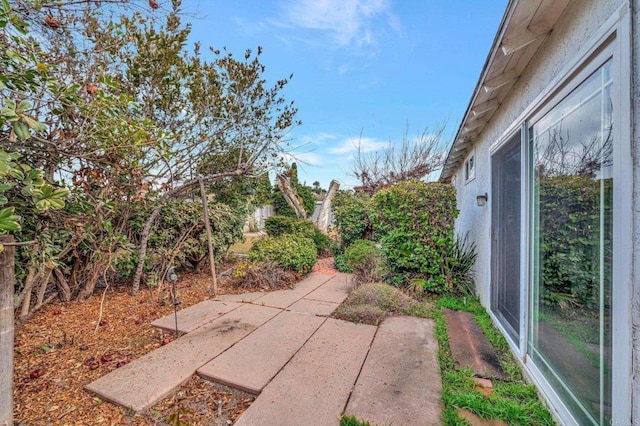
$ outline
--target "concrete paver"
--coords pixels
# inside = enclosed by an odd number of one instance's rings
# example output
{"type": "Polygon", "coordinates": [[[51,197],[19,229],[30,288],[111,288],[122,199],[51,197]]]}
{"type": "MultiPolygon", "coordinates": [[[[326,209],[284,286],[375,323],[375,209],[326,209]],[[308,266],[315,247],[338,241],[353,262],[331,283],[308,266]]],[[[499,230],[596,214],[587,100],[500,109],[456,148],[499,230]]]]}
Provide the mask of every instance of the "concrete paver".
{"type": "Polygon", "coordinates": [[[268,383],[294,355],[325,320],[325,318],[284,311],[266,323],[254,332],[220,355],[199,369],[198,374],[205,378],[258,395],[268,383]]]}
{"type": "Polygon", "coordinates": [[[311,273],[293,289],[281,290],[274,291],[267,294],[252,301],[254,304],[273,307],[283,309],[287,308],[294,303],[328,281],[332,277],[327,275],[311,273]]]}
{"type": "Polygon", "coordinates": [[[328,316],[332,314],[335,309],[339,306],[339,303],[335,303],[318,300],[311,300],[304,298],[299,300],[290,306],[289,306],[288,310],[300,313],[304,313],[321,316],[328,316]]]}
{"type": "Polygon", "coordinates": [[[490,343],[471,313],[467,312],[444,309],[444,313],[448,332],[451,351],[457,366],[469,368],[479,377],[507,380],[509,378],[502,369],[498,357],[492,344],[490,343]]]}
{"type": "Polygon", "coordinates": [[[143,356],[87,385],[86,389],[109,401],[137,411],[141,411],[151,406],[189,379],[196,369],[215,357],[273,317],[281,311],[277,309],[247,304],[243,304],[236,309],[184,336],[143,356]]]}
{"type": "Polygon", "coordinates": [[[318,300],[327,302],[340,303],[345,299],[353,288],[349,275],[341,273],[336,275],[318,288],[304,297],[305,299],[318,300]]]}
{"type": "Polygon", "coordinates": [[[261,291],[259,292],[252,292],[237,294],[231,294],[221,295],[215,298],[215,300],[219,300],[223,301],[241,303],[249,303],[258,298],[263,296],[267,294],[267,292],[261,291]]]}
{"type": "Polygon", "coordinates": [[[439,400],[441,395],[441,382],[437,356],[438,346],[434,334],[435,325],[433,320],[411,317],[388,317],[380,326],[349,401],[345,413],[375,424],[386,425],[442,425],[439,400]]]}
{"type": "Polygon", "coordinates": [[[261,394],[245,413],[240,417],[236,425],[259,425],[263,426],[292,424],[311,426],[337,425],[350,392],[376,332],[376,326],[356,324],[329,318],[324,323],[274,379],[266,386],[261,394]]]}
{"type": "MultiPolygon", "coordinates": [[[[199,303],[178,311],[177,315],[178,319],[178,330],[180,334],[188,333],[205,324],[208,323],[240,306],[238,303],[227,302],[208,300],[199,303]]],[[[173,313],[151,322],[151,326],[165,330],[175,332],[175,317],[173,313]]]]}

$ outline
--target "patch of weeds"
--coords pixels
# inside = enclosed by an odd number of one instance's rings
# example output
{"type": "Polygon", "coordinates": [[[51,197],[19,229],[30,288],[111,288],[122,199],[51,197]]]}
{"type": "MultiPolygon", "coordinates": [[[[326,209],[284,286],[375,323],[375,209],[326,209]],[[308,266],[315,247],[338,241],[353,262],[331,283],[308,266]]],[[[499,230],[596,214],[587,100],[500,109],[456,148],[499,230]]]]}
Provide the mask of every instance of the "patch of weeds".
{"type": "Polygon", "coordinates": [[[465,409],[484,419],[499,419],[511,425],[555,425],[553,418],[540,400],[534,386],[524,383],[519,367],[509,351],[508,344],[504,338],[492,324],[488,315],[477,299],[456,297],[447,295],[439,299],[435,306],[472,312],[485,333],[500,355],[500,361],[513,381],[507,383],[493,380],[493,392],[487,396],[474,389],[475,383],[471,380],[473,373],[466,369],[455,370],[455,363],[450,348],[445,319],[441,309],[437,309],[434,314],[436,322],[436,335],[439,345],[438,357],[441,369],[442,385],[442,399],[444,406],[442,419],[445,425],[468,425],[467,421],[459,418],[457,414],[459,410],[465,409]]]}
{"type": "Polygon", "coordinates": [[[342,305],[334,312],[333,317],[335,318],[358,323],[362,323],[372,325],[379,325],[387,314],[385,310],[377,306],[366,304],[351,305],[347,304],[346,305],[342,305]]]}
{"type": "Polygon", "coordinates": [[[433,303],[426,301],[416,302],[409,307],[405,312],[408,316],[409,315],[422,318],[429,318],[433,319],[435,310],[434,309],[433,303]]]}
{"type": "Polygon", "coordinates": [[[377,325],[383,320],[386,315],[391,314],[411,315],[428,318],[432,317],[433,307],[429,302],[418,302],[393,286],[381,283],[363,284],[355,289],[340,306],[336,310],[333,315],[334,318],[355,322],[377,325]]]}
{"type": "Polygon", "coordinates": [[[342,416],[340,420],[340,426],[374,426],[374,425],[367,421],[359,420],[354,416],[342,416]]]}

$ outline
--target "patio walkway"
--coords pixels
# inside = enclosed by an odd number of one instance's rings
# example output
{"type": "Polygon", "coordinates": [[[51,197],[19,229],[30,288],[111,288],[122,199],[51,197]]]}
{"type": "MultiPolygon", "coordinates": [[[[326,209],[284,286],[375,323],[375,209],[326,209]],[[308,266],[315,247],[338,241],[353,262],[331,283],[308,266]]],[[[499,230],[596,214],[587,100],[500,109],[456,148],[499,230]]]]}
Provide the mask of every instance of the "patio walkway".
{"type": "MultiPolygon", "coordinates": [[[[239,295],[224,295],[215,300],[208,300],[178,312],[178,329],[185,335],[87,385],[86,389],[111,402],[139,411],[149,408],[183,384],[196,372],[204,378],[258,395],[254,403],[238,420],[237,425],[337,425],[342,414],[354,415],[376,424],[421,425],[440,424],[440,380],[433,320],[408,317],[390,317],[378,327],[327,318],[347,296],[351,288],[348,274],[331,274],[314,272],[292,289],[239,295]]],[[[175,318],[171,315],[153,322],[153,326],[168,330],[175,330],[175,318]]]]}

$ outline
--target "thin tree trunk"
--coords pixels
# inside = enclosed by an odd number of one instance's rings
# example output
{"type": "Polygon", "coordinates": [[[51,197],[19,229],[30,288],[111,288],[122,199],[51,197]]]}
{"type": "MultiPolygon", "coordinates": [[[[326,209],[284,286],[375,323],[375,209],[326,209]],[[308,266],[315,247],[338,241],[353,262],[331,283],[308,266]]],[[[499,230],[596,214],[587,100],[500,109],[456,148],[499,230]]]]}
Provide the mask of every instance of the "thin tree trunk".
{"type": "Polygon", "coordinates": [[[316,226],[321,232],[327,233],[329,228],[330,222],[331,203],[337,192],[340,186],[339,182],[333,179],[330,184],[329,188],[324,198],[319,211],[318,217],[316,221],[316,226]]]}
{"type": "Polygon", "coordinates": [[[25,278],[24,283],[24,287],[16,305],[16,309],[20,306],[20,313],[18,318],[26,317],[28,313],[31,301],[31,297],[32,291],[36,276],[36,269],[33,265],[29,265],[27,275],[25,278]]]}
{"type": "Polygon", "coordinates": [[[61,301],[66,302],[71,300],[71,291],[69,285],[62,272],[57,268],[53,270],[57,283],[58,291],[61,301]]]}
{"type": "Polygon", "coordinates": [[[87,280],[84,286],[77,295],[76,300],[81,301],[85,301],[91,297],[95,289],[95,287],[104,267],[106,262],[103,260],[99,260],[94,263],[91,267],[91,271],[87,280]]]}
{"type": "Polygon", "coordinates": [[[210,268],[212,280],[211,286],[209,288],[209,293],[216,295],[218,293],[216,272],[215,267],[215,261],[212,243],[212,236],[208,208],[208,202],[203,181],[200,179],[200,189],[202,202],[203,206],[204,220],[207,237],[207,242],[209,258],[210,268]]]}
{"type": "Polygon", "coordinates": [[[298,199],[296,190],[292,187],[289,180],[282,174],[278,174],[276,177],[277,184],[282,192],[287,203],[295,212],[298,218],[302,219],[306,219],[307,217],[306,211],[298,199]]]}
{"type": "Polygon", "coordinates": [[[37,297],[36,306],[35,304],[34,310],[39,309],[44,303],[44,298],[49,282],[51,278],[53,268],[47,267],[42,275],[43,279],[38,290],[37,297]]]}
{"type": "MultiPolygon", "coordinates": [[[[144,225],[141,235],[139,258],[132,285],[132,292],[134,295],[138,293],[143,272],[147,249],[148,241],[152,226],[155,220],[156,220],[165,204],[171,199],[185,193],[188,190],[199,184],[200,179],[194,179],[187,182],[183,185],[168,192],[163,195],[158,202],[159,204],[154,209],[144,225]]],[[[201,179],[206,185],[228,177],[245,175],[251,167],[240,169],[231,172],[225,172],[212,175],[201,179]]]]}
{"type": "MultiPolygon", "coordinates": [[[[14,274],[15,262],[14,258],[15,248],[11,245],[4,245],[3,250],[0,254],[0,426],[8,426],[13,425],[13,371],[14,365],[13,361],[14,351],[14,307],[13,303],[14,285],[14,274]]],[[[14,241],[12,236],[0,236],[0,243],[5,244],[10,244],[14,241]]]]}

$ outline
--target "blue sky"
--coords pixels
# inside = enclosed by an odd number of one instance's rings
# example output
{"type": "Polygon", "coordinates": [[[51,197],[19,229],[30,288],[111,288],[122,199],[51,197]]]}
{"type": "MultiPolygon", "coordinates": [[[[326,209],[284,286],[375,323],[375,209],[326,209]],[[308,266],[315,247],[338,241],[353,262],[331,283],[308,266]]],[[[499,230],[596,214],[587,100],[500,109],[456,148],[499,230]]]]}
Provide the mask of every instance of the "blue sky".
{"type": "Polygon", "coordinates": [[[203,46],[225,47],[239,56],[248,48],[264,47],[261,61],[266,67],[266,76],[269,81],[295,75],[282,94],[299,108],[298,118],[304,122],[289,133],[294,155],[306,163],[298,162],[300,180],[310,185],[317,179],[325,189],[332,178],[339,180],[344,188],[357,184],[357,179],[349,175],[356,144],[359,140],[364,150],[380,150],[390,143],[401,141],[404,130],[408,127],[409,136],[415,136],[426,128],[434,128],[440,123],[447,122],[446,143],[447,149],[465,111],[507,4],[506,0],[199,0],[184,0],[183,11],[196,14],[190,20],[193,27],[192,40],[202,42],[203,46]]]}

